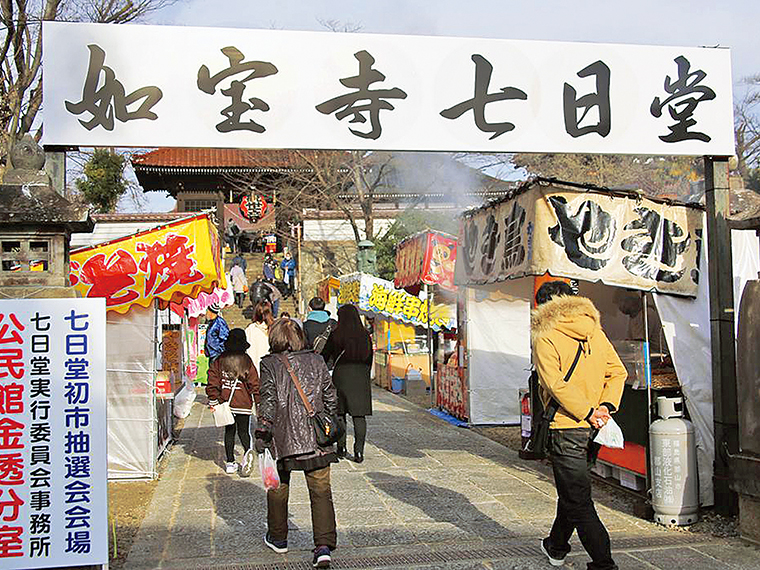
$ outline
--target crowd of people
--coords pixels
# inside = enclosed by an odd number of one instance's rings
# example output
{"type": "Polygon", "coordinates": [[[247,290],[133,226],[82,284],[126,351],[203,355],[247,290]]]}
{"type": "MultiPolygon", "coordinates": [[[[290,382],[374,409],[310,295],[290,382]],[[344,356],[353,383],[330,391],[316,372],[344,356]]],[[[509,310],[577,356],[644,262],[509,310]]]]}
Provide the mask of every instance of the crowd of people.
{"type": "MultiPolygon", "coordinates": [[[[353,462],[363,462],[367,428],[366,416],[372,415],[370,372],[373,354],[372,340],[354,305],[342,305],[333,320],[320,297],[309,301],[310,312],[302,323],[283,314],[277,320],[268,298],[256,301],[252,323],[245,329],[229,330],[216,305],[209,308],[206,348],[210,361],[207,392],[211,408],[228,401],[235,421],[224,428],[225,472],[250,476],[254,454],[269,450],[276,462],[280,485],[267,493],[267,532],[263,539],[266,546],[279,553],[288,552],[288,498],[292,471],[304,471],[312,514],[315,568],[329,568],[332,550],[336,548],[336,524],[330,477],[330,465],[348,457],[345,432],[336,445],[318,445],[305,400],[316,413],[338,414],[343,423],[351,416],[354,429],[353,462]],[[236,433],[244,449],[242,465],[235,463],[234,446],[236,433]],[[254,409],[256,418],[253,439],[249,431],[254,409]]],[[[561,566],[570,550],[569,539],[575,530],[592,560],[587,567],[593,570],[616,570],[608,534],[597,513],[591,495],[590,473],[600,446],[593,441],[597,431],[607,423],[620,404],[626,370],[601,328],[599,313],[589,299],[576,296],[568,284],[556,280],[542,285],[536,294],[536,308],[532,316],[532,347],[544,406],[556,410],[550,424],[549,448],[558,496],[556,516],[549,535],[539,545],[551,564],[561,566]]]]}
{"type": "Polygon", "coordinates": [[[277,319],[269,295],[262,295],[254,304],[252,322],[244,329],[229,329],[217,305],[210,306],[207,312],[206,352],[209,362],[206,391],[211,412],[223,402],[228,402],[234,419],[233,423],[224,427],[225,473],[248,477],[252,472],[255,454],[269,450],[276,462],[280,485],[267,493],[267,529],[263,542],[275,552],[284,553],[288,550],[287,504],[292,471],[304,472],[311,502],[314,545],[314,566],[320,568],[329,568],[332,550],[336,547],[336,527],[330,480],[330,465],[341,459],[351,459],[359,464],[363,461],[367,427],[366,416],[372,414],[370,371],[373,350],[371,337],[363,326],[357,309],[350,305],[339,308],[337,320],[331,318],[322,299],[315,297],[309,303],[310,311],[303,323],[284,313],[277,319]],[[339,416],[344,423],[347,415],[352,417],[355,436],[352,456],[347,455],[345,432],[336,445],[318,446],[308,412],[300,396],[297,381],[313,410],[339,416]],[[236,435],[244,450],[241,464],[236,461],[234,451],[236,435]]]}

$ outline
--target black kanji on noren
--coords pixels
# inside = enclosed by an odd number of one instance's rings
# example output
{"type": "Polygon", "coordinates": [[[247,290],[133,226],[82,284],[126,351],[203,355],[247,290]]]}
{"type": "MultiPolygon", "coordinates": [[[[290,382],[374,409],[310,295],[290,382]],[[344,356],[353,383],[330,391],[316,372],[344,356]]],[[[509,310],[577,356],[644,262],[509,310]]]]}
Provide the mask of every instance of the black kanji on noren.
{"type": "Polygon", "coordinates": [[[616,232],[616,223],[614,217],[603,209],[595,202],[591,200],[584,200],[574,213],[564,196],[549,196],[549,202],[555,213],[558,223],[547,230],[552,241],[563,248],[568,259],[576,265],[584,269],[599,270],[605,267],[610,260],[616,232]]]}
{"type": "Polygon", "coordinates": [[[212,76],[208,67],[204,64],[198,69],[197,86],[203,92],[213,95],[219,83],[238,74],[249,72],[242,80],[233,79],[228,88],[220,90],[222,94],[231,98],[231,104],[220,112],[227,119],[216,125],[217,130],[224,133],[233,131],[246,130],[261,133],[265,131],[265,127],[252,120],[244,122],[240,120],[245,112],[257,110],[266,112],[270,109],[269,105],[261,99],[256,97],[249,98],[248,101],[243,101],[243,95],[248,81],[259,78],[263,78],[278,73],[277,67],[271,63],[260,61],[252,61],[244,62],[244,54],[234,46],[222,48],[222,53],[227,56],[230,66],[212,76]]]}
{"type": "Polygon", "coordinates": [[[716,95],[712,89],[706,86],[699,85],[708,75],[702,70],[690,72],[690,62],[683,56],[679,56],[674,59],[677,65],[678,75],[673,81],[669,75],[665,78],[664,89],[670,95],[661,101],[659,97],[655,97],[650,107],[651,114],[657,118],[662,116],[663,109],[667,107],[670,116],[677,122],[669,126],[670,134],[659,136],[662,141],[672,143],[687,140],[697,140],[705,142],[709,142],[712,138],[705,133],[688,130],[697,123],[692,116],[698,104],[704,101],[715,99],[716,95]]]}
{"type": "Polygon", "coordinates": [[[485,226],[482,233],[482,240],[480,244],[481,262],[481,269],[484,276],[489,276],[492,272],[496,263],[496,250],[501,238],[499,231],[499,226],[498,222],[493,214],[489,214],[487,218],[485,226]]]}
{"type": "Polygon", "coordinates": [[[351,123],[364,123],[368,120],[363,113],[368,113],[371,127],[370,132],[363,132],[349,128],[350,132],[357,136],[374,140],[380,138],[382,131],[379,116],[380,110],[392,110],[396,107],[384,99],[405,99],[408,95],[399,88],[371,90],[368,88],[374,83],[384,81],[387,77],[378,70],[372,68],[375,62],[373,56],[363,49],[353,55],[359,61],[360,69],[357,76],[340,79],[340,83],[345,86],[356,91],[339,96],[324,102],[316,106],[317,111],[327,115],[337,112],[335,117],[340,120],[352,115],[351,123]],[[357,103],[367,101],[361,105],[357,103]]]}
{"type": "Polygon", "coordinates": [[[80,115],[86,112],[92,116],[89,120],[78,120],[88,131],[100,126],[111,132],[114,127],[114,119],[124,122],[139,119],[155,120],[159,117],[151,109],[163,96],[162,90],[155,86],[148,86],[140,88],[127,95],[121,82],[117,80],[115,72],[104,64],[106,53],[97,45],[91,43],[88,47],[90,54],[88,69],[82,93],[82,100],[77,103],[65,101],[66,110],[75,115],[80,115]],[[129,111],[128,107],[139,100],[143,101],[135,111],[129,111]]]}
{"type": "Polygon", "coordinates": [[[515,201],[509,214],[504,220],[504,249],[501,267],[503,272],[519,266],[524,262],[526,255],[526,249],[522,240],[522,229],[525,223],[526,217],[526,210],[515,201]]]}
{"type": "Polygon", "coordinates": [[[642,206],[634,209],[639,217],[627,224],[623,229],[631,234],[621,242],[621,248],[628,253],[622,260],[623,266],[633,275],[660,282],[673,283],[679,280],[684,274],[683,254],[688,249],[690,242],[690,235],[675,222],[665,218],[656,211],[642,206]]]}
{"type": "Polygon", "coordinates": [[[464,223],[464,237],[462,251],[462,259],[465,272],[469,277],[475,271],[475,260],[477,255],[479,239],[479,233],[477,225],[471,217],[464,223]]]}
{"type": "Polygon", "coordinates": [[[475,76],[474,97],[440,112],[441,116],[448,119],[456,119],[469,110],[473,111],[476,126],[480,131],[495,133],[488,139],[491,140],[514,129],[515,125],[511,122],[489,123],[485,117],[485,108],[487,104],[499,101],[510,100],[527,100],[528,96],[524,91],[513,87],[502,87],[499,93],[488,93],[493,67],[482,55],[473,54],[472,59],[476,66],[475,76]]]}
{"type": "Polygon", "coordinates": [[[578,98],[576,89],[568,83],[564,84],[563,101],[564,119],[566,132],[575,138],[594,132],[605,138],[610,132],[611,126],[610,81],[611,73],[609,67],[600,60],[589,65],[576,74],[582,78],[596,76],[596,91],[578,98]],[[595,107],[598,111],[598,123],[580,126],[588,115],[595,107]]]}

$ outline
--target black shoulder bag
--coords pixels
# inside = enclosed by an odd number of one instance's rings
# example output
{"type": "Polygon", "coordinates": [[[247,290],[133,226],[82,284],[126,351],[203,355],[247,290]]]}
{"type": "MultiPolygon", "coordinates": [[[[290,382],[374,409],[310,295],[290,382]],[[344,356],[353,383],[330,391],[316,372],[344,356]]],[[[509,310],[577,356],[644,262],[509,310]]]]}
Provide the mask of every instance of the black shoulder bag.
{"type": "Polygon", "coordinates": [[[290,363],[285,355],[280,354],[279,356],[290,375],[293,382],[306,409],[316,437],[318,447],[327,447],[337,442],[345,432],[345,427],[337,414],[330,414],[325,411],[320,412],[316,412],[308,400],[300,384],[290,363]]]}
{"type": "MultiPolygon", "coordinates": [[[[546,458],[550,425],[553,420],[560,405],[554,398],[551,398],[548,404],[539,417],[538,410],[533,415],[534,420],[538,417],[538,421],[534,421],[532,427],[530,437],[526,443],[521,457],[525,459],[539,460],[546,458]]],[[[580,343],[574,360],[564,378],[565,384],[569,381],[575,369],[583,350],[582,344],[580,343]]],[[[538,393],[539,386],[537,373],[534,369],[529,380],[531,393],[538,393]]],[[[532,403],[540,402],[540,398],[532,399],[532,403]]]]}

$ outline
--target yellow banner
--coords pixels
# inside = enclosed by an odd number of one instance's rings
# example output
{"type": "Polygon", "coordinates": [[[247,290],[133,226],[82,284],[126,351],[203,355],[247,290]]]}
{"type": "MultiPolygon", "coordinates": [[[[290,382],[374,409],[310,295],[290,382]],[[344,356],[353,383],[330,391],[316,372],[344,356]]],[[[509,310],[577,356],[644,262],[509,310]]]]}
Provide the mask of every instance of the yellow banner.
{"type": "Polygon", "coordinates": [[[70,282],[84,297],[105,297],[107,310],[125,313],[135,304],[146,307],[155,299],[180,303],[184,297],[194,298],[202,292],[210,292],[217,286],[226,287],[217,229],[206,213],[189,219],[182,220],[151,230],[72,252],[70,263],[70,282]]]}
{"type": "MultiPolygon", "coordinates": [[[[428,322],[427,307],[426,301],[410,294],[402,289],[395,289],[393,283],[370,275],[355,273],[341,278],[338,300],[338,305],[353,304],[361,310],[391,317],[391,318],[417,326],[427,327],[428,322]]],[[[456,315],[454,306],[434,303],[431,307],[430,322],[431,329],[438,331],[442,328],[452,329],[456,328],[456,315]]]]}

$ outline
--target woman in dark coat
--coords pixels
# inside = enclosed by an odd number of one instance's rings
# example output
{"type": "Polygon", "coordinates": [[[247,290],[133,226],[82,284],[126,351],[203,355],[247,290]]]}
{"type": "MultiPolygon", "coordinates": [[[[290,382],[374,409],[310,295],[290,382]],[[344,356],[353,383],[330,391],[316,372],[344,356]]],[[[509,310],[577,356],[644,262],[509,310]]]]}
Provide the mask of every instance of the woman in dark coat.
{"type": "Polygon", "coordinates": [[[254,457],[251,451],[250,423],[254,402],[259,403],[259,375],[246,351],[249,346],[244,330],[237,328],[231,331],[225,343],[225,351],[212,362],[208,370],[208,382],[206,388],[206,393],[209,399],[209,407],[213,413],[216,404],[229,401],[235,422],[226,426],[224,438],[226,458],[225,470],[229,475],[238,472],[238,465],[235,461],[234,448],[236,431],[245,452],[240,476],[248,477],[251,473],[254,457]]]}
{"type": "MultiPolygon", "coordinates": [[[[338,392],[338,412],[345,422],[346,414],[351,415],[354,427],[354,460],[360,464],[364,459],[364,449],[366,437],[366,416],[372,415],[372,405],[370,373],[373,356],[373,350],[371,337],[362,324],[357,308],[352,305],[344,305],[337,310],[338,323],[328,340],[323,353],[326,362],[334,361],[333,381],[338,392]]],[[[338,457],[346,457],[346,436],[344,435],[338,445],[338,457]]]]}
{"type": "Polygon", "coordinates": [[[258,409],[258,424],[255,434],[255,448],[259,453],[268,447],[276,460],[281,483],[278,489],[267,491],[267,515],[268,531],[264,539],[266,545],[277,553],[287,553],[289,485],[292,471],[304,471],[309,494],[313,527],[314,551],[313,566],[319,568],[328,568],[331,561],[331,550],[335,549],[337,540],[335,515],[330,482],[330,464],[337,462],[334,446],[319,447],[314,429],[291,372],[297,380],[314,411],[335,414],[337,407],[337,395],[325,363],[321,356],[305,349],[305,337],[298,324],[287,318],[280,318],[269,328],[269,344],[271,353],[261,359],[261,399],[258,409]]]}

